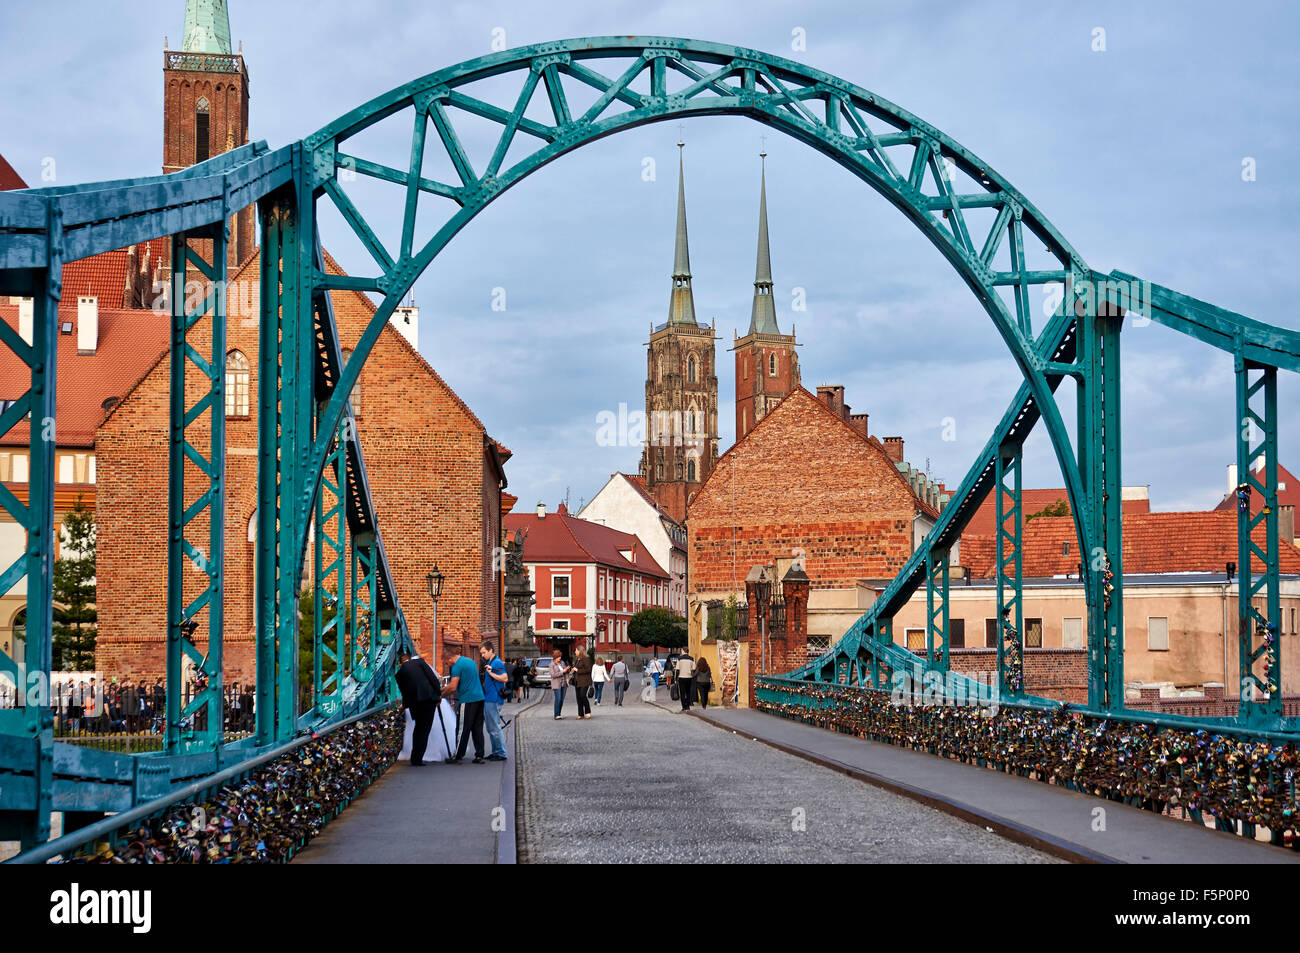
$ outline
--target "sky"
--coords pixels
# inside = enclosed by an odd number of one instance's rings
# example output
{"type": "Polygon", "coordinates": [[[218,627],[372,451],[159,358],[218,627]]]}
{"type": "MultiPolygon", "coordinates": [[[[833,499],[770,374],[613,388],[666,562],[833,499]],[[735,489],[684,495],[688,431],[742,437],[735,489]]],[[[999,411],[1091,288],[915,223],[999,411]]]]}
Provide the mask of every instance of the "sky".
{"type": "MultiPolygon", "coordinates": [[[[800,61],[880,94],[958,140],[1026,195],[1095,270],[1117,268],[1264,322],[1300,327],[1300,129],[1297,125],[1300,9],[1291,4],[1137,3],[663,2],[439,3],[230,0],[232,37],[243,49],[250,76],[251,136],[277,147],[303,137],[371,98],[424,74],[491,52],[495,41],[513,47],[569,37],[620,34],[683,36],[755,48],[800,61]]],[[[727,117],[646,125],[582,147],[532,175],[491,204],[449,244],[415,285],[422,353],[513,455],[506,473],[522,507],[588,500],[615,471],[636,472],[641,448],[599,440],[601,414],[643,409],[648,326],[666,320],[672,265],[678,135],[683,135],[696,316],[717,322],[720,452],[734,440],[734,365],[726,347],[748,324],[753,282],[761,149],[766,149],[774,292],[781,330],[796,326],[804,386],[842,384],[854,412],[868,412],[874,436],[902,435],[909,461],[952,487],[959,483],[1019,385],[1018,373],[985,312],[932,245],[887,202],[824,155],[750,120],[727,117]]],[[[0,152],[34,186],[48,169],[63,184],[156,173],[161,163],[162,48],[181,46],[184,0],[137,0],[131,3],[8,0],[4,96],[0,98],[0,152]]],[[[1234,383],[1230,357],[1159,326],[1126,324],[1122,344],[1123,480],[1148,487],[1156,510],[1205,509],[1221,499],[1234,452],[1234,383]]],[[[1296,380],[1283,374],[1279,388],[1281,462],[1300,468],[1296,380]]],[[[366,274],[370,260],[340,219],[322,215],[323,240],[347,270],[366,274]]],[[[1026,444],[1026,485],[1064,485],[1042,428],[1026,444]]],[[[367,134],[376,159],[409,149],[409,123],[367,134]]],[[[377,194],[366,213],[392,247],[401,221],[377,194]]],[[[1058,397],[1067,422],[1073,422],[1073,392],[1067,383],[1058,397]]],[[[485,142],[468,122],[462,132],[472,153],[485,142]]],[[[509,105],[508,84],[493,87],[509,105]]]]}

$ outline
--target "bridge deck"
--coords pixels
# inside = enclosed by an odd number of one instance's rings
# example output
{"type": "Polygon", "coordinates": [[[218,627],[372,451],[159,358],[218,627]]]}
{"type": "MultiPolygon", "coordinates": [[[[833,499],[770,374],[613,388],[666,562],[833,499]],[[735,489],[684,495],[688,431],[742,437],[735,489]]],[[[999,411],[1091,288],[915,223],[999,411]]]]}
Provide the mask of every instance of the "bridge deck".
{"type": "Polygon", "coordinates": [[[1051,852],[1066,855],[1073,851],[1101,862],[1142,863],[1300,863],[1300,853],[1284,849],[1038,782],[882,743],[873,742],[748,709],[709,710],[704,717],[717,726],[775,746],[980,822],[1012,837],[1022,837],[1051,852]],[[1104,808],[1105,830],[1094,831],[1094,808],[1104,808]]]}

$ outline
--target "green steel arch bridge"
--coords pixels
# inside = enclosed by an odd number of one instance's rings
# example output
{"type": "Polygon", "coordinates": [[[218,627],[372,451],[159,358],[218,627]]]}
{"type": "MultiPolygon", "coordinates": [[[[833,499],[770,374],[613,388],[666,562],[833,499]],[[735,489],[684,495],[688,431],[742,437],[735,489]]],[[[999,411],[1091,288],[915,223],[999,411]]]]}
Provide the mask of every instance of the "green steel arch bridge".
{"type": "MultiPolygon", "coordinates": [[[[25,555],[0,570],[0,594],[26,581],[28,637],[21,659],[0,655],[0,671],[24,688],[38,686],[51,667],[54,446],[43,431],[56,410],[58,310],[64,262],[169,235],[173,260],[166,735],[164,751],[130,756],[54,742],[48,693],[20,693],[20,707],[0,711],[0,839],[21,839],[26,862],[47,860],[112,837],[390,705],[396,654],[412,641],[391,576],[348,397],[382,329],[420,274],[459,230],[500,194],[548,163],[596,139],[648,123],[705,115],[744,115],[783,132],[841,163],[912,222],[965,281],[1017,364],[1024,382],[934,528],[875,604],[828,653],[782,678],[758,679],[760,705],[872,736],[889,736],[880,705],[893,673],[920,669],[950,696],[982,688],[949,671],[947,593],[950,550],[981,501],[994,493],[997,526],[998,694],[1013,731],[1041,717],[1099,737],[1111,726],[1176,754],[1182,737],[1264,759],[1242,782],[1292,804],[1300,719],[1283,715],[1278,631],[1277,372],[1300,370],[1300,336],[1119,272],[1097,273],[1028,199],[977,154],[906,110],[851,82],[758,50],[684,39],[624,36],[565,40],[496,53],[433,72],[372,100],[298,142],[274,150],[258,141],[171,175],[0,193],[0,293],[35,299],[32,343],[1,322],[0,338],[30,369],[30,388],[0,415],[0,433],[30,426],[30,496],[25,504],[0,485],[0,505],[28,532],[25,555]],[[1119,388],[1123,315],[1135,312],[1234,356],[1237,387],[1239,546],[1241,698],[1237,717],[1190,719],[1125,709],[1119,388]],[[249,738],[225,740],[221,725],[226,242],[232,213],[257,203],[262,261],[260,297],[256,730],[249,738]],[[1088,608],[1088,704],[1072,709],[1022,691],[1021,447],[1035,425],[1049,434],[1074,514],[1088,608]],[[365,275],[327,274],[318,224],[323,205],[335,208],[374,261],[365,275]],[[312,708],[298,711],[297,594],[311,558],[316,601],[312,708]],[[379,303],[352,356],[344,363],[328,292],[341,289],[365,291],[379,303]],[[404,197],[401,231],[383,235],[349,194],[350,182],[365,179],[404,197]],[[923,586],[929,608],[925,652],[919,656],[894,644],[890,618],[923,586]],[[358,135],[382,123],[409,129],[409,163],[391,166],[366,153],[358,135]],[[456,131],[465,114],[496,124],[500,136],[487,164],[475,166],[456,131]],[[1078,384],[1076,451],[1053,393],[1067,376],[1078,384]],[[1035,327],[1030,296],[1055,283],[1065,289],[1055,313],[1035,327]],[[179,689],[186,658],[208,677],[206,688],[184,706],[179,689]],[[188,311],[181,291],[187,278],[210,282],[211,294],[188,311]],[[52,811],[87,824],[49,841],[52,811]],[[320,610],[348,592],[352,618],[320,610]],[[200,619],[206,620],[206,652],[189,638],[200,619]],[[424,175],[434,158],[453,173],[440,180],[424,175]],[[196,571],[205,578],[197,596],[183,584],[196,571]],[[202,342],[192,329],[203,320],[212,328],[202,342]],[[373,630],[357,624],[360,605],[373,630]]],[[[1204,809],[1223,827],[1250,833],[1265,820],[1279,843],[1287,820],[1208,797],[1181,801],[1196,820],[1204,809]]],[[[961,742],[944,739],[937,714],[925,726],[930,750],[951,755],[961,742]]],[[[989,756],[986,763],[1028,773],[1035,767],[989,756]]]]}

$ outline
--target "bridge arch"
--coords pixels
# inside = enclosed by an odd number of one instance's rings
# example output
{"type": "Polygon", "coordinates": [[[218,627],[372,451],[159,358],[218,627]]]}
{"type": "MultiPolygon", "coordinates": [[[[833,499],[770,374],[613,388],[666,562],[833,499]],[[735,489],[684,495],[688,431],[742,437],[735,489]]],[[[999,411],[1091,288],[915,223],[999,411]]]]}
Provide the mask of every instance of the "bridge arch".
{"type": "MultiPolygon", "coordinates": [[[[1022,373],[1030,405],[1045,424],[1065,482],[1081,553],[1095,553],[1103,542],[1092,519],[1084,478],[1052,392],[1064,375],[1049,371],[1074,345],[1074,319],[1096,303],[1080,294],[1092,275],[1086,264],[1045,216],[988,163],[938,129],[871,91],[803,64],[750,49],[708,42],[659,37],[604,37],[553,42],[492,54],[434,72],[371,100],[302,140],[301,162],[314,203],[332,202],[375,262],[374,277],[338,279],[316,273],[316,289],[359,287],[383,298],[323,411],[319,432],[329,435],[342,419],[347,396],[389,317],[436,255],[487,205],[533,172],[590,142],[643,125],[694,116],[737,115],[749,117],[809,145],[848,169],[905,215],[932,243],[975,295],[1022,373]],[[406,191],[401,240],[383,241],[349,197],[341,179],[366,176],[406,191]],[[379,123],[404,113],[411,117],[410,164],[403,170],[351,152],[348,142],[379,123]],[[456,109],[500,124],[500,137],[487,167],[476,170],[456,134],[456,109]],[[1030,310],[1031,288],[1061,282],[1066,290],[1053,320],[1035,335],[1030,310]],[[450,199],[457,207],[441,219],[425,245],[414,244],[415,223],[427,195],[450,199]],[[499,104],[466,91],[476,82],[509,74],[519,76],[517,96],[499,104]],[[438,182],[423,176],[426,157],[439,148],[458,180],[438,182]],[[1028,242],[1039,241],[1053,264],[1033,271],[1026,264],[1028,242]],[[581,114],[571,108],[569,94],[575,84],[599,95],[581,114]],[[526,115],[532,99],[545,93],[554,121],[541,122],[526,115]],[[517,141],[538,143],[510,165],[504,161],[517,141]],[[977,208],[993,216],[991,228],[974,221],[977,208]],[[1002,252],[1010,262],[1009,271],[994,264],[1002,252]],[[608,63],[618,63],[618,73],[603,71],[608,63]],[[1008,288],[1011,304],[998,292],[1008,288]]],[[[327,446],[318,439],[307,472],[320,474],[327,446]]],[[[305,485],[299,506],[305,514],[316,488],[305,485]]]]}

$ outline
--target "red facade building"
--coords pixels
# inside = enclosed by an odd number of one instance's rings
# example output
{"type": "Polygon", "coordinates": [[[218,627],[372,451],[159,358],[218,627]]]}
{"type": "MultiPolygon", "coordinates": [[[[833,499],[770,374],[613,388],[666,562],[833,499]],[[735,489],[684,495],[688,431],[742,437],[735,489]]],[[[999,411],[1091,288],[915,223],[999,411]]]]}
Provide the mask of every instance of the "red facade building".
{"type": "Polygon", "coordinates": [[[628,637],[628,624],[634,613],[649,607],[668,607],[670,600],[670,576],[650,554],[644,543],[636,536],[571,516],[563,504],[550,515],[541,503],[534,514],[508,514],[504,520],[507,533],[524,532],[524,559],[535,595],[531,624],[536,636],[538,651],[546,655],[558,648],[568,659],[575,645],[582,644],[597,655],[645,655],[628,637]]]}

